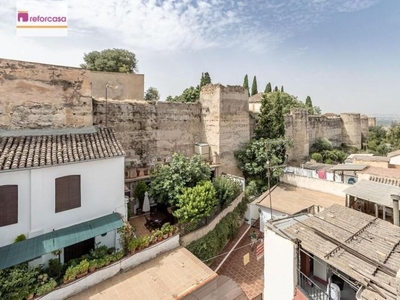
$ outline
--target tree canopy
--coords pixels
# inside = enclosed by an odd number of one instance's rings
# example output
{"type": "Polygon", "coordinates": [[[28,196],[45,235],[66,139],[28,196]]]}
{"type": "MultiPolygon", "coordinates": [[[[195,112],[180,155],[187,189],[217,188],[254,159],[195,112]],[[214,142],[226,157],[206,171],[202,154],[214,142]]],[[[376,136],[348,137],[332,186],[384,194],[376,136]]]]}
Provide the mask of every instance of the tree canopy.
{"type": "Polygon", "coordinates": [[[200,97],[200,91],[199,89],[192,86],[188,88],[187,88],[183,91],[181,95],[173,97],[172,96],[168,96],[166,99],[167,102],[178,102],[189,103],[197,101],[200,97]]]}
{"type": "Polygon", "coordinates": [[[153,87],[149,87],[146,92],[144,98],[145,100],[149,101],[153,100],[154,101],[158,101],[160,99],[160,95],[157,89],[153,87]]]}
{"type": "Polygon", "coordinates": [[[201,88],[205,85],[210,84],[212,83],[211,78],[208,72],[202,73],[202,76],[201,76],[199,89],[201,90],[201,88]]]}
{"type": "Polygon", "coordinates": [[[196,186],[199,181],[210,180],[211,170],[208,164],[204,162],[200,156],[186,157],[181,154],[174,154],[171,163],[167,165],[158,166],[155,171],[151,175],[151,187],[149,193],[157,202],[171,205],[175,208],[179,200],[178,197],[182,193],[184,188],[196,186]]]}
{"type": "Polygon", "coordinates": [[[269,81],[265,88],[264,93],[268,93],[272,92],[272,89],[271,84],[269,81]]]}
{"type": "Polygon", "coordinates": [[[249,97],[250,95],[249,88],[248,75],[246,74],[244,78],[243,87],[246,91],[247,90],[249,97]]]}
{"type": "Polygon", "coordinates": [[[256,95],[258,93],[257,82],[256,76],[254,76],[253,79],[251,92],[251,96],[256,95]]]}
{"type": "Polygon", "coordinates": [[[305,103],[307,110],[308,108],[308,112],[310,115],[314,115],[314,109],[311,98],[310,96],[307,96],[305,103]]]}
{"type": "Polygon", "coordinates": [[[85,53],[83,59],[85,63],[81,64],[81,68],[87,69],[93,71],[105,71],[109,72],[130,73],[137,71],[138,60],[136,58],[135,54],[127,50],[113,48],[115,49],[107,49],[100,51],[94,51],[87,53],[85,53]]]}

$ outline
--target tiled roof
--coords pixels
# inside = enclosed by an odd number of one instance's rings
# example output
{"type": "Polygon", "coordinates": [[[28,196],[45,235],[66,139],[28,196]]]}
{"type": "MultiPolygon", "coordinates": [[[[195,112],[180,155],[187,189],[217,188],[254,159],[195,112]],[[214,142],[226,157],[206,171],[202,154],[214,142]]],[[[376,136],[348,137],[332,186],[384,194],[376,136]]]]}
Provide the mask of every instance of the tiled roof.
{"type": "Polygon", "coordinates": [[[98,129],[93,133],[71,134],[46,135],[30,136],[8,136],[0,137],[0,171],[18,169],[42,167],[99,159],[126,155],[125,154],[120,144],[115,137],[112,129],[105,128],[98,129]]]}

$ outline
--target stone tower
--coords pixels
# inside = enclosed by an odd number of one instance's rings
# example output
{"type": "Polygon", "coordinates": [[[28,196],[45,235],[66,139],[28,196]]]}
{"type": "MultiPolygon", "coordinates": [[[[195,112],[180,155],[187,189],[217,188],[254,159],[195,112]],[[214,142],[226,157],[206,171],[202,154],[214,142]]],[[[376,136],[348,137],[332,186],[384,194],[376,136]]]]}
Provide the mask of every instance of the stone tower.
{"type": "Polygon", "coordinates": [[[343,125],[342,126],[342,143],[352,147],[357,147],[355,148],[361,149],[361,118],[360,114],[354,113],[341,113],[340,116],[342,120],[343,125]]]}

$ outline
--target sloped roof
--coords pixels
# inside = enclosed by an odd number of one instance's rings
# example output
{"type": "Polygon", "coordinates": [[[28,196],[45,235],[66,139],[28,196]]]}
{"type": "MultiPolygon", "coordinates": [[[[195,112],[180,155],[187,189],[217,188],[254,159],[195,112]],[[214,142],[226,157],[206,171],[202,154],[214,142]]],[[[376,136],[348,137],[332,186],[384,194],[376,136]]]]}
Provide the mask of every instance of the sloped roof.
{"type": "Polygon", "coordinates": [[[56,165],[100,159],[120,156],[124,156],[125,154],[112,129],[106,128],[98,128],[92,133],[83,133],[63,134],[23,136],[4,136],[0,137],[0,172],[4,171],[40,167],[47,167],[56,165]]]}
{"type": "Polygon", "coordinates": [[[381,286],[380,291],[386,298],[382,297],[374,292],[368,282],[366,287],[369,293],[373,293],[375,297],[366,299],[391,299],[396,297],[396,274],[400,267],[400,228],[388,222],[340,205],[335,204],[321,212],[304,220],[298,220],[293,224],[282,231],[292,238],[301,241],[301,247],[310,253],[359,282],[365,284],[365,279],[371,279],[381,286]]]}
{"type": "Polygon", "coordinates": [[[387,155],[387,157],[391,158],[397,156],[399,156],[400,154],[400,150],[396,150],[396,151],[389,152],[387,155]]]}
{"type": "Polygon", "coordinates": [[[260,103],[262,98],[262,95],[265,93],[258,93],[254,95],[249,97],[249,103],[260,103]]]}

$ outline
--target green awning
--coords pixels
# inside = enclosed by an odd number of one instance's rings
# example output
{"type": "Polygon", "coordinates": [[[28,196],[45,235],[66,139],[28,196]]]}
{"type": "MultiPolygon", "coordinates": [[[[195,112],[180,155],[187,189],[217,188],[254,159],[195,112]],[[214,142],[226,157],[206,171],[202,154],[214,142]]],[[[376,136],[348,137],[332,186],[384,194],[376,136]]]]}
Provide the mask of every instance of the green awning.
{"type": "Polygon", "coordinates": [[[83,241],[122,227],[123,222],[119,213],[113,213],[108,215],[65,228],[57,230],[16,243],[1,247],[0,248],[0,269],[4,269],[39,257],[43,255],[51,252],[83,241]]]}

